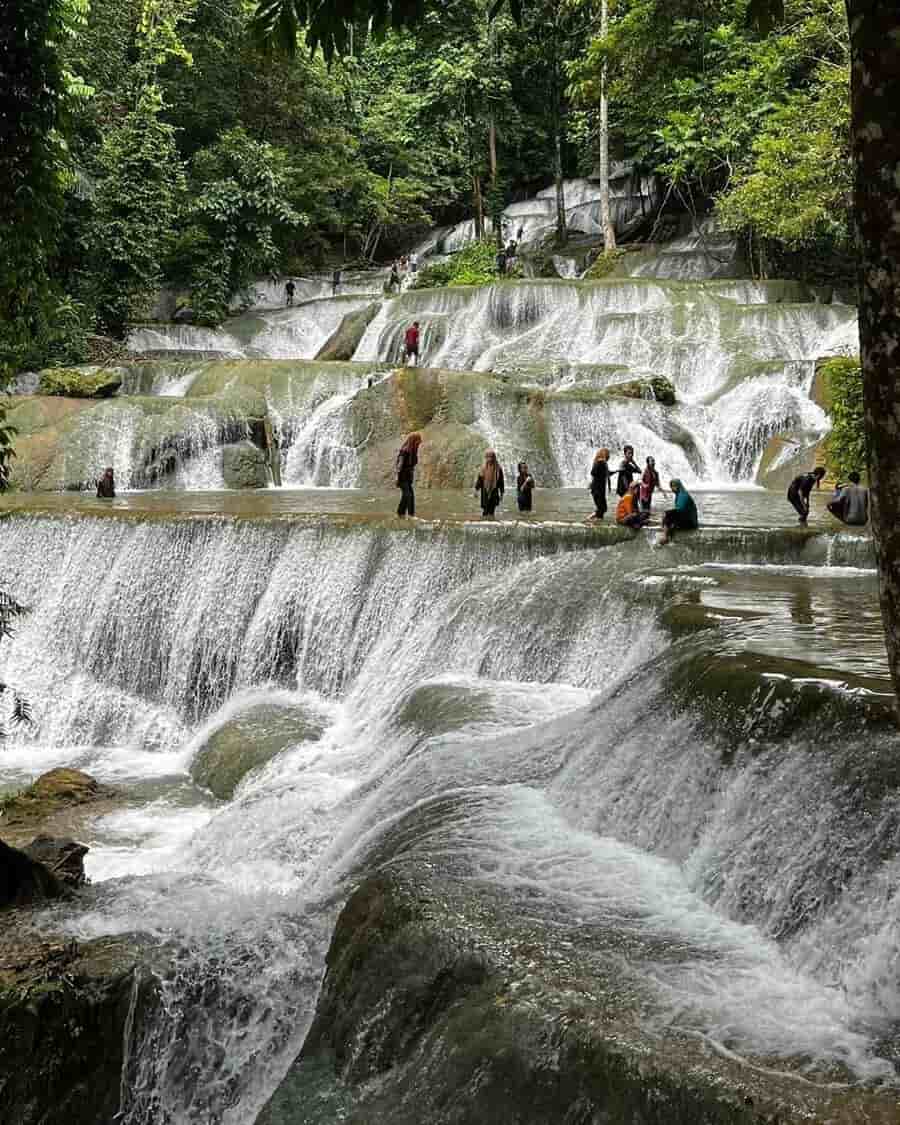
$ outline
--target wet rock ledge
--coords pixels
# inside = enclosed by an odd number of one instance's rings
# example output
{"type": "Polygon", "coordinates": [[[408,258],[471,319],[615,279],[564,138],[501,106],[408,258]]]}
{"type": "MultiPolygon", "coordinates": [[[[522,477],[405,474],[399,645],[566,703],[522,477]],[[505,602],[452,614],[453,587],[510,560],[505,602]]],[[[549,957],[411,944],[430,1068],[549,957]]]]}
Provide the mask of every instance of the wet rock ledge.
{"type": "Polygon", "coordinates": [[[766,1073],[719,1055],[701,1041],[670,1030],[651,1032],[653,1001],[635,978],[622,972],[623,964],[667,955],[633,933],[585,932],[572,942],[550,922],[533,923],[464,881],[394,871],[369,878],[349,900],[336,925],[316,1017],[300,1056],[257,1121],[257,1125],[316,1125],[335,1120],[355,1125],[389,1122],[393,1125],[553,1125],[797,1125],[805,1123],[896,1125],[900,1112],[896,1094],[828,1089],[788,1074],[766,1073]]]}

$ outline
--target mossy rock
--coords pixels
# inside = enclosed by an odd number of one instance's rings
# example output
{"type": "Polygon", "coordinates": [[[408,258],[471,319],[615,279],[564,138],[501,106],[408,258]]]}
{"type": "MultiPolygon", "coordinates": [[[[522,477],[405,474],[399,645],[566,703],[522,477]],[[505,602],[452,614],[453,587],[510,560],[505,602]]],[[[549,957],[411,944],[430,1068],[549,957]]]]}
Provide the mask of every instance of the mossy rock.
{"type": "Polygon", "coordinates": [[[75,398],[107,398],[116,394],[122,384],[122,372],[114,368],[80,367],[82,368],[51,368],[41,371],[38,389],[40,394],[75,398]]]}
{"type": "Polygon", "coordinates": [[[344,317],[339,326],[318,352],[315,358],[318,361],[347,361],[351,360],[369,324],[377,313],[379,306],[376,302],[349,314],[344,317]]]}
{"type": "Polygon", "coordinates": [[[666,378],[659,375],[644,379],[637,379],[611,385],[606,388],[606,393],[612,396],[639,399],[653,399],[662,405],[671,406],[676,404],[676,397],[674,385],[666,378]]]}
{"type": "Polygon", "coordinates": [[[324,722],[319,716],[302,706],[266,703],[251,707],[215,731],[196,754],[189,768],[195,783],[208,789],[217,797],[224,800],[231,798],[241,780],[251,771],[265,764],[287,747],[317,739],[324,729],[324,722]]]}
{"type": "Polygon", "coordinates": [[[222,468],[224,481],[226,488],[243,489],[263,488],[267,486],[269,479],[268,461],[264,451],[249,441],[227,444],[222,447],[222,468]]]}
{"type": "Polygon", "coordinates": [[[613,250],[601,252],[588,269],[585,275],[586,279],[597,280],[611,276],[615,271],[618,264],[627,252],[623,249],[618,248],[613,250]]]}

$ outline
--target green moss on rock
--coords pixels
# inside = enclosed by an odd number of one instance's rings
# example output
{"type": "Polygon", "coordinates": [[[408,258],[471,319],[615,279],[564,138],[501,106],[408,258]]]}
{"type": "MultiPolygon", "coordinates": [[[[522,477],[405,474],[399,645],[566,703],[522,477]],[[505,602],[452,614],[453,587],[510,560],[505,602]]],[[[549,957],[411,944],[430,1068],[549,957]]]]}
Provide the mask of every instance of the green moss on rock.
{"type": "Polygon", "coordinates": [[[122,385],[122,372],[115,369],[86,367],[84,368],[52,368],[43,370],[40,374],[39,393],[44,395],[61,396],[76,398],[108,398],[115,394],[122,385]]]}

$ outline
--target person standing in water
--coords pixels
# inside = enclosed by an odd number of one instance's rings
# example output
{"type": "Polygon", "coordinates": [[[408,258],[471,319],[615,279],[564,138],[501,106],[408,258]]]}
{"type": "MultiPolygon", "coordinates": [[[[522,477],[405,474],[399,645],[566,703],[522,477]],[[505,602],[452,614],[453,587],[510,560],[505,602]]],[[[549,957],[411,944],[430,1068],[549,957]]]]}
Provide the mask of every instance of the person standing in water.
{"type": "Polygon", "coordinates": [[[837,486],[835,497],[827,506],[830,513],[842,522],[850,526],[864,526],[868,523],[869,511],[869,498],[868,489],[860,485],[860,473],[851,471],[848,475],[849,484],[837,486]]]}
{"type": "Polygon", "coordinates": [[[533,491],[535,486],[534,480],[528,469],[527,463],[519,462],[517,468],[517,505],[520,512],[532,512],[533,491]]]}
{"type": "Polygon", "coordinates": [[[411,358],[415,358],[415,365],[418,366],[420,339],[420,329],[419,322],[415,321],[411,326],[406,329],[404,337],[404,364],[409,366],[411,358]]]}
{"type": "Polygon", "coordinates": [[[485,454],[485,460],[475,483],[475,492],[481,494],[481,505],[484,519],[492,519],[505,491],[503,468],[499,465],[495,451],[489,449],[485,454]]]}
{"type": "Polygon", "coordinates": [[[635,530],[641,529],[650,518],[649,513],[641,510],[639,501],[640,483],[634,482],[619,502],[616,509],[616,524],[635,530]]]}
{"type": "Polygon", "coordinates": [[[389,279],[388,288],[390,292],[399,293],[401,288],[401,280],[397,260],[392,263],[389,279]]]}
{"type": "Polygon", "coordinates": [[[332,294],[333,296],[337,295],[342,282],[342,271],[340,267],[333,270],[332,287],[332,294]]]}
{"type": "Polygon", "coordinates": [[[634,450],[632,446],[626,444],[623,448],[623,459],[618,470],[617,493],[620,497],[625,496],[628,492],[635,476],[640,476],[641,471],[634,460],[634,450]]]}
{"type": "Polygon", "coordinates": [[[655,468],[655,458],[647,456],[646,465],[641,478],[639,499],[642,511],[650,513],[653,495],[656,489],[661,489],[659,474],[655,468]]]}
{"type": "Polygon", "coordinates": [[[818,489],[826,472],[823,467],[819,467],[810,473],[800,474],[792,480],[787,493],[787,499],[798,513],[800,523],[807,523],[810,509],[810,495],[814,487],[818,489]]]}
{"type": "Polygon", "coordinates": [[[674,507],[664,513],[662,522],[663,530],[659,540],[660,544],[664,545],[674,539],[675,530],[696,530],[699,525],[696,504],[679,479],[670,480],[670,488],[674,495],[674,507]]]}
{"type": "Polygon", "coordinates": [[[112,467],[107,467],[97,484],[97,490],[96,494],[98,498],[115,498],[114,471],[112,467]]]}
{"type": "Polygon", "coordinates": [[[397,479],[397,487],[401,489],[401,498],[397,511],[398,517],[415,516],[415,500],[413,487],[414,473],[418,459],[418,450],[422,440],[421,433],[415,432],[409,435],[399,451],[396,459],[397,479]]]}
{"type": "Polygon", "coordinates": [[[603,520],[607,510],[607,496],[611,489],[611,475],[608,463],[610,449],[603,447],[596,453],[591,470],[591,479],[589,488],[594,504],[595,512],[587,518],[593,520],[603,520]]]}
{"type": "Polygon", "coordinates": [[[293,280],[289,279],[285,286],[286,302],[286,306],[289,307],[293,306],[295,290],[295,284],[293,280]]]}

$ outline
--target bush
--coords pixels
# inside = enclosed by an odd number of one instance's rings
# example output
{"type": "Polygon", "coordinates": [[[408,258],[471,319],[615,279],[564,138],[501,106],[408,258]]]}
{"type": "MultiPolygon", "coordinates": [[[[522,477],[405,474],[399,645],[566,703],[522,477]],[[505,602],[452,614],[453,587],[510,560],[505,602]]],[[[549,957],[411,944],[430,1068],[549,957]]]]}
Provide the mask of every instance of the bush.
{"type": "MultiPolygon", "coordinates": [[[[498,251],[495,241],[483,240],[470,244],[447,261],[426,267],[420,271],[413,287],[417,289],[444,286],[485,285],[496,282],[498,278],[496,259],[498,251]]],[[[505,276],[520,276],[518,268],[514,267],[513,271],[505,276]]]]}
{"type": "Polygon", "coordinates": [[[82,398],[99,398],[110,397],[121,387],[121,375],[106,369],[88,371],[71,368],[52,368],[41,372],[38,393],[46,395],[82,398]]]}
{"type": "Polygon", "coordinates": [[[832,474],[839,479],[846,477],[847,473],[854,470],[864,472],[867,465],[867,449],[864,424],[862,373],[859,358],[836,357],[823,364],[820,370],[825,381],[831,401],[833,427],[828,439],[828,466],[832,474]]]}

